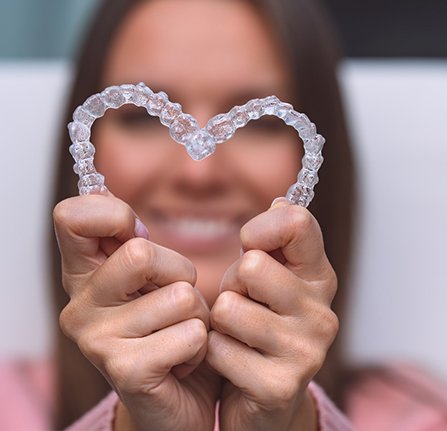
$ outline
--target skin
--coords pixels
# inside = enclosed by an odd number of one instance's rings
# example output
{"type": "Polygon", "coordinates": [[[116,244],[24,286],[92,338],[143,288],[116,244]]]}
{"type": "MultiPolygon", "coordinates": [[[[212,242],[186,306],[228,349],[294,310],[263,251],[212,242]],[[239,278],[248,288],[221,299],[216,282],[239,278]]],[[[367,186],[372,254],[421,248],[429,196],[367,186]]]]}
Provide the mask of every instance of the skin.
{"type": "MultiPolygon", "coordinates": [[[[198,163],[189,158],[184,148],[170,141],[166,128],[129,119],[139,115],[121,108],[95,125],[93,140],[97,149],[96,164],[114,195],[74,197],[58,204],[54,211],[55,228],[62,256],[63,284],[71,299],[61,315],[61,326],[121,396],[115,422],[115,429],[194,430],[213,429],[216,400],[220,399],[220,430],[317,430],[316,412],[306,386],[321,366],[338,329],[338,320],[329,307],[336,290],[336,277],[326,257],[319,226],[309,211],[280,200],[269,208],[272,198],[283,195],[296,176],[300,154],[295,137],[286,127],[262,126],[238,132],[231,142],[221,145],[212,156],[198,163]],[[151,231],[148,236],[144,230],[136,217],[151,231]],[[201,229],[186,229],[193,223],[201,229]]],[[[105,69],[104,86],[144,80],[155,90],[164,90],[203,126],[210,117],[253,98],[274,94],[286,101],[293,84],[279,45],[261,17],[244,1],[156,0],[139,5],[125,20],[110,49],[105,69]]]]}

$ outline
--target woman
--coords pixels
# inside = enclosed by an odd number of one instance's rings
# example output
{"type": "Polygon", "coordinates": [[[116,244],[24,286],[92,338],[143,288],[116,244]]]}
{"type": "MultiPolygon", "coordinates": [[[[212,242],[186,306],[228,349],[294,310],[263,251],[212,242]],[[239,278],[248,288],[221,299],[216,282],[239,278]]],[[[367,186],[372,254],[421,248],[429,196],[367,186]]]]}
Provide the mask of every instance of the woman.
{"type": "MultiPolygon", "coordinates": [[[[62,261],[63,286],[71,298],[68,306],[59,282],[55,282],[62,327],[120,396],[119,403],[113,395],[77,427],[115,424],[115,429],[212,429],[216,420],[221,429],[349,429],[350,425],[310,380],[316,379],[349,414],[352,395],[344,381],[338,342],[329,350],[339,327],[336,315],[341,316],[350,243],[353,186],[351,157],[335,74],[337,57],[329,25],[313,1],[268,2],[152,0],[103,2],[80,60],[69,112],[91,95],[112,84],[144,81],[155,90],[164,90],[203,126],[209,118],[251,98],[275,94],[309,115],[328,141],[316,197],[310,209],[318,221],[306,210],[273,199],[285,193],[298,171],[301,152],[294,134],[274,121],[254,121],[200,164],[189,159],[183,148],[171,142],[165,129],[142,110],[122,108],[109,114],[95,126],[92,139],[97,149],[96,164],[114,195],[75,197],[56,205],[54,217],[62,261]],[[337,285],[334,269],[338,277],[338,298],[332,303],[337,285]],[[215,405],[219,400],[219,417],[215,420],[215,405]]],[[[107,391],[102,379],[62,337],[59,343],[61,424],[67,424],[96,402],[107,391]]],[[[57,202],[77,193],[66,143],[61,149],[57,202]]],[[[358,409],[351,414],[362,427],[374,418],[358,417],[358,409]]],[[[430,420],[439,420],[436,412],[430,420]]]]}

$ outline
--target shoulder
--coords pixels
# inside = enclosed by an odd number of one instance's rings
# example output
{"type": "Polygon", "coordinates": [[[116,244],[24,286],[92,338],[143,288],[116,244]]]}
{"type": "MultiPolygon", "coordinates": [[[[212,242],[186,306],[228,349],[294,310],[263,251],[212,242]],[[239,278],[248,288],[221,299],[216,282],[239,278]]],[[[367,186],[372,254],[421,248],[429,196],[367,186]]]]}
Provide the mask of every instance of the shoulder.
{"type": "Polygon", "coordinates": [[[358,377],[353,381],[347,394],[346,403],[347,414],[352,422],[360,429],[367,431],[389,430],[423,431],[427,430],[434,431],[447,429],[447,385],[417,367],[406,364],[393,364],[385,367],[372,367],[358,372],[358,377]]]}

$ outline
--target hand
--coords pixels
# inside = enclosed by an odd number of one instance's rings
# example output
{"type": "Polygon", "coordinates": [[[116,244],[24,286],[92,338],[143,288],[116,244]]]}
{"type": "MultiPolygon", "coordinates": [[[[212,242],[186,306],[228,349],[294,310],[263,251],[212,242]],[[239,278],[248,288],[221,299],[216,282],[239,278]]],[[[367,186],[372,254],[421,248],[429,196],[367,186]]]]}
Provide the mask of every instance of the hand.
{"type": "Polygon", "coordinates": [[[94,195],[71,198],[58,204],[54,211],[55,228],[62,257],[63,285],[70,297],[70,302],[61,313],[60,322],[64,333],[75,341],[83,353],[102,373],[118,394],[128,411],[119,405],[115,426],[129,429],[134,426],[147,430],[213,430],[215,404],[219,391],[219,379],[204,367],[198,367],[206,355],[209,320],[209,309],[199,291],[193,287],[196,280],[195,269],[190,261],[177,253],[152,243],[147,239],[135,237],[135,215],[129,206],[112,196],[94,195]]]}
{"type": "Polygon", "coordinates": [[[338,319],[329,307],[336,291],[336,276],[325,255],[321,233],[317,222],[306,209],[282,201],[270,210],[257,216],[245,225],[241,232],[241,239],[245,253],[226,273],[221,284],[221,292],[211,310],[210,317],[211,328],[206,359],[210,366],[228,380],[222,391],[220,409],[220,425],[222,431],[239,430],[249,431],[276,430],[317,430],[316,414],[311,397],[306,390],[309,382],[322,366],[328,349],[338,330],[338,319]]]}

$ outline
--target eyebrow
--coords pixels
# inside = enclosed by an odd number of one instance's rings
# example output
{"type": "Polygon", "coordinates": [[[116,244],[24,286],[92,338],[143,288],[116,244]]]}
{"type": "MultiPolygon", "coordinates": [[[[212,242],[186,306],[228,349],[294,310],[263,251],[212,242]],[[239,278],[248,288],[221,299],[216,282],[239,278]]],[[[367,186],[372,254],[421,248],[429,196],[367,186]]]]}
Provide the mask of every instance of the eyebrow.
{"type": "MultiPolygon", "coordinates": [[[[252,99],[261,98],[274,95],[285,102],[289,102],[293,97],[292,91],[286,83],[279,83],[279,85],[275,85],[259,83],[255,84],[251,83],[246,86],[234,87],[230,88],[226,94],[219,101],[219,112],[226,112],[237,105],[243,105],[252,99]]],[[[186,101],[182,100],[181,91],[174,87],[161,82],[151,81],[150,83],[146,83],[151,90],[155,92],[163,91],[167,94],[171,102],[177,102],[184,106],[186,101]]]]}
{"type": "Polygon", "coordinates": [[[232,106],[245,104],[247,102],[252,99],[263,98],[268,96],[275,95],[280,98],[287,96],[288,92],[285,86],[274,88],[266,86],[258,86],[260,87],[247,88],[243,88],[230,93],[225,101],[225,105],[232,106]]]}

